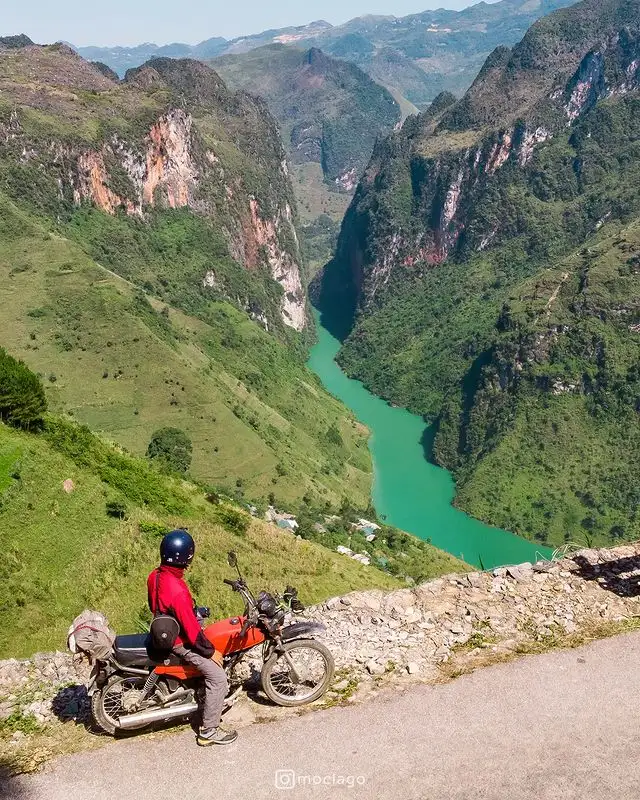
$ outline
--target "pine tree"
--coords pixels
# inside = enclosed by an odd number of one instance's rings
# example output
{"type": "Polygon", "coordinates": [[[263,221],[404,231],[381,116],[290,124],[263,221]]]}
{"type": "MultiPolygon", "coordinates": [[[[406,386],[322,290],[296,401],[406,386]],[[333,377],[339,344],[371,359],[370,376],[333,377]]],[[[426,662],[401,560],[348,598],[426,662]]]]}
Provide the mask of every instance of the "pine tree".
{"type": "Polygon", "coordinates": [[[31,429],[40,425],[47,407],[44,389],[40,380],[23,362],[15,359],[0,347],[0,419],[6,423],[26,429],[31,429]]]}

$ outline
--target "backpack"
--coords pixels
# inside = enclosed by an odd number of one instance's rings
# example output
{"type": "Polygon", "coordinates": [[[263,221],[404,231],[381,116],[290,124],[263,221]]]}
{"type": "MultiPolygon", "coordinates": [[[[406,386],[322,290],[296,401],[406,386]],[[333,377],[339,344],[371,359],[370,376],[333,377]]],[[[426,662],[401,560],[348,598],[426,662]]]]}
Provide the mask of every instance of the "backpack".
{"type": "Polygon", "coordinates": [[[88,610],[76,617],[68,630],[67,644],[70,651],[74,654],[82,652],[90,657],[94,661],[103,661],[108,659],[112,653],[115,640],[115,632],[111,629],[105,616],[99,612],[88,610]]]}
{"type": "Polygon", "coordinates": [[[171,651],[180,632],[180,625],[172,615],[159,612],[159,603],[158,599],[159,593],[159,571],[157,571],[155,589],[156,594],[155,605],[156,610],[150,626],[151,648],[162,653],[171,651]]]}

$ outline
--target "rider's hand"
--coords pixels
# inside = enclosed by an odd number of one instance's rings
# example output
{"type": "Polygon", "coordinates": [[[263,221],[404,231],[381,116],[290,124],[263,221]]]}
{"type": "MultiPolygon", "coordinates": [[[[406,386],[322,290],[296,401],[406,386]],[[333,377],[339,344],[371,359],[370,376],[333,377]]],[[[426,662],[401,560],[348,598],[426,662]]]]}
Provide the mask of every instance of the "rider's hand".
{"type": "Polygon", "coordinates": [[[223,654],[219,651],[215,650],[214,653],[211,657],[211,658],[218,666],[223,667],[223,654]]]}

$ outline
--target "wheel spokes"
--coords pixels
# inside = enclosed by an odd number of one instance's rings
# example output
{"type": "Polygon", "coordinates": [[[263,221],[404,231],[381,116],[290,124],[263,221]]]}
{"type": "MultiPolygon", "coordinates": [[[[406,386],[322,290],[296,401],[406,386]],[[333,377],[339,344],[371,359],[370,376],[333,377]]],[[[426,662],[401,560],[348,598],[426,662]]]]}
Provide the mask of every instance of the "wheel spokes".
{"type": "Polygon", "coordinates": [[[271,686],[276,693],[283,697],[294,699],[302,699],[312,695],[318,686],[324,681],[328,669],[323,655],[319,652],[310,648],[293,648],[278,658],[270,677],[271,686]]]}

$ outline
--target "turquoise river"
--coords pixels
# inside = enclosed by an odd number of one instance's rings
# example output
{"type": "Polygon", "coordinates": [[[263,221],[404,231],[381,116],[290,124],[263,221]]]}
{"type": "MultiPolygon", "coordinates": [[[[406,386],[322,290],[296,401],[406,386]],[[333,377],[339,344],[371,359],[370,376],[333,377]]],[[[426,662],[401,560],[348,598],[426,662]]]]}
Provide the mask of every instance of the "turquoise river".
{"type": "Polygon", "coordinates": [[[486,568],[535,560],[542,556],[549,557],[549,550],[506,531],[488,526],[470,517],[454,507],[455,486],[450,473],[428,462],[423,447],[426,425],[422,418],[403,409],[395,408],[366,390],[361,383],[347,377],[334,360],[341,345],[321,323],[320,316],[316,314],[318,340],[311,352],[308,365],[320,378],[327,390],[342,401],[371,432],[369,444],[374,466],[373,502],[378,514],[388,524],[411,533],[472,564],[486,568]]]}

